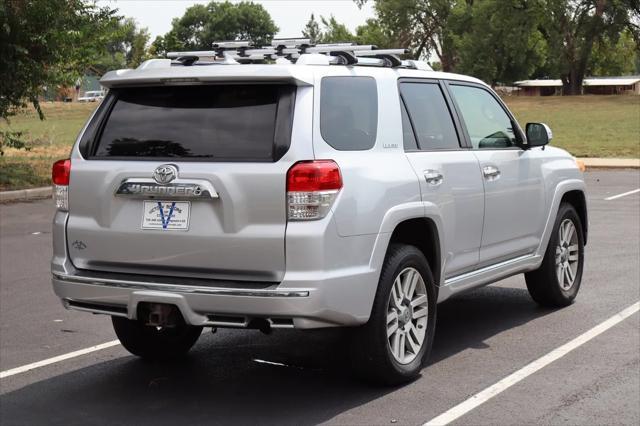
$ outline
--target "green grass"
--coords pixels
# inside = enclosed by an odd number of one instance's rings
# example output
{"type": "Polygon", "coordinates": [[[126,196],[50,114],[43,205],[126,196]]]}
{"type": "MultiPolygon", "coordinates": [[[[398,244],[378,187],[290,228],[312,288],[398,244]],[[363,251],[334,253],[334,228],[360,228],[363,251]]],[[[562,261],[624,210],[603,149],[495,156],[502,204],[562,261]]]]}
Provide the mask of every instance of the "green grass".
{"type": "Polygon", "coordinates": [[[505,101],[523,127],[528,122],[544,122],[550,126],[554,135],[551,144],[567,150],[576,157],[640,158],[640,96],[625,95],[627,96],[586,96],[564,97],[506,97],[505,101]]]}
{"type": "MultiPolygon", "coordinates": [[[[523,127],[528,122],[544,122],[551,126],[554,133],[553,145],[566,149],[574,155],[580,157],[640,158],[640,96],[582,96],[578,97],[507,97],[506,101],[523,127]]],[[[30,151],[7,149],[4,156],[0,158],[0,191],[50,185],[50,165],[57,159],[66,158],[78,133],[97,104],[63,103],[48,103],[43,105],[46,120],[40,121],[31,108],[12,118],[9,125],[0,122],[0,128],[24,132],[23,139],[29,142],[30,151]]]]}
{"type": "Polygon", "coordinates": [[[46,119],[41,121],[34,110],[30,108],[11,118],[8,124],[0,122],[0,130],[23,131],[21,139],[27,142],[30,151],[6,149],[4,156],[0,157],[0,190],[22,189],[50,185],[51,164],[56,160],[68,157],[71,148],[80,130],[97,105],[96,103],[44,103],[42,106],[46,119]]]}

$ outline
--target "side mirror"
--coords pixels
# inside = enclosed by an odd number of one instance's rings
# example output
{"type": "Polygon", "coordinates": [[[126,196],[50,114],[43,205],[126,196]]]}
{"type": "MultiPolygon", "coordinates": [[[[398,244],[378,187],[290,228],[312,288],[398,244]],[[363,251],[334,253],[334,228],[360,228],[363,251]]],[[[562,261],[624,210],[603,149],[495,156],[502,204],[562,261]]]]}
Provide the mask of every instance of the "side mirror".
{"type": "Polygon", "coordinates": [[[526,123],[526,130],[527,144],[529,148],[535,147],[544,146],[548,144],[552,140],[553,136],[552,132],[549,126],[543,123],[526,123]]]}

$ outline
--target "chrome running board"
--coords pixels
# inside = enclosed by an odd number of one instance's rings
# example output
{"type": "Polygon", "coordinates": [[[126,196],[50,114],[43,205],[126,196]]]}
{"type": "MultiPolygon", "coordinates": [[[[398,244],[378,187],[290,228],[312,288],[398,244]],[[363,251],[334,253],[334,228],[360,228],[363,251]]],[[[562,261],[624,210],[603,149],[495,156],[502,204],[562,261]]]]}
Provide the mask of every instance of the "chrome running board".
{"type": "Polygon", "coordinates": [[[528,254],[494,264],[469,272],[445,279],[444,285],[440,287],[438,297],[438,302],[442,302],[453,295],[475,288],[492,283],[516,274],[532,270],[538,267],[543,258],[540,255],[528,254]]]}

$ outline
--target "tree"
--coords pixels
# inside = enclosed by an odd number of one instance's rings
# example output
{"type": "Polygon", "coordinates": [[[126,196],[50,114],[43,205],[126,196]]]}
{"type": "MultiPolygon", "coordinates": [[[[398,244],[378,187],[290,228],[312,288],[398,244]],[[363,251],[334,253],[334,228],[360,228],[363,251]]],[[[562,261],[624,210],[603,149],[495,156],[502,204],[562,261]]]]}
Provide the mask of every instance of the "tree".
{"type": "Polygon", "coordinates": [[[345,25],[338,22],[332,14],[328,19],[321,16],[321,21],[323,28],[321,35],[321,43],[328,43],[349,42],[353,41],[355,37],[348,29],[345,25]]]}
{"type": "Polygon", "coordinates": [[[322,35],[320,29],[319,25],[315,18],[314,14],[312,13],[309,20],[302,31],[303,37],[310,39],[311,44],[316,44],[320,40],[322,35]]]}
{"type": "Polygon", "coordinates": [[[261,5],[243,1],[235,4],[229,2],[219,3],[213,1],[206,5],[200,4],[189,7],[182,17],[173,19],[171,31],[163,37],[155,39],[151,49],[158,54],[173,50],[210,50],[214,42],[228,40],[250,40],[256,45],[269,44],[278,29],[268,13],[261,5]]]}
{"type": "Polygon", "coordinates": [[[356,27],[356,40],[358,44],[369,45],[374,45],[380,48],[395,48],[402,47],[396,43],[391,32],[377,19],[367,19],[366,24],[356,27]]]}
{"type": "Polygon", "coordinates": [[[137,28],[134,21],[134,24],[125,41],[126,65],[129,68],[134,68],[141,64],[148,56],[147,45],[151,36],[147,28],[137,28]]]}
{"type": "Polygon", "coordinates": [[[524,0],[485,0],[473,4],[469,29],[461,36],[458,48],[459,62],[456,71],[477,77],[492,85],[499,83],[510,83],[522,79],[526,79],[538,68],[544,64],[547,47],[544,39],[538,29],[538,24],[542,11],[536,2],[524,0]]]}
{"type": "Polygon", "coordinates": [[[147,51],[146,46],[149,40],[149,34],[147,28],[138,28],[134,19],[130,18],[113,20],[108,27],[108,33],[104,36],[105,40],[104,47],[101,53],[92,65],[92,69],[101,74],[113,69],[130,68],[136,68],[147,56],[147,51]]]}
{"type": "MultiPolygon", "coordinates": [[[[411,49],[415,58],[424,58],[435,54],[438,58],[444,71],[453,71],[458,61],[457,47],[461,36],[469,26],[470,10],[474,0],[374,0],[377,18],[383,27],[387,28],[392,39],[411,49]]],[[[369,0],[354,0],[361,5],[369,0]]]]}
{"type": "MultiPolygon", "coordinates": [[[[80,0],[56,0],[38,1],[4,0],[0,5],[0,98],[0,118],[6,120],[29,102],[33,104],[41,119],[45,118],[37,100],[45,87],[55,87],[73,84],[91,64],[104,46],[106,30],[116,18],[114,10],[80,0]]],[[[18,146],[22,144],[15,133],[0,132],[0,154],[4,146],[18,146]]]]}
{"type": "Polygon", "coordinates": [[[563,85],[563,93],[567,95],[581,94],[582,84],[588,68],[594,47],[605,38],[617,43],[618,38],[624,28],[631,28],[637,20],[638,6],[638,0],[540,0],[546,9],[545,17],[538,28],[545,38],[549,47],[547,62],[550,73],[561,78],[563,85]]]}
{"type": "Polygon", "coordinates": [[[587,71],[589,75],[598,76],[613,76],[630,75],[636,73],[636,68],[637,52],[638,46],[629,30],[624,30],[616,42],[606,36],[595,45],[592,53],[587,71]]]}

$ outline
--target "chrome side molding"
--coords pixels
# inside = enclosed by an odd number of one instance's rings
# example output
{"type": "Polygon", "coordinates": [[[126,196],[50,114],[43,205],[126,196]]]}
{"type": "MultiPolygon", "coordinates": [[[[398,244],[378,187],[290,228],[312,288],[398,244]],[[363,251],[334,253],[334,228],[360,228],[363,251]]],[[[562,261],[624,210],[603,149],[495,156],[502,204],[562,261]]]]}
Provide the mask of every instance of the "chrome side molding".
{"type": "Polygon", "coordinates": [[[532,259],[534,259],[535,256],[531,254],[521,256],[511,259],[494,264],[472,271],[456,276],[445,279],[445,285],[449,285],[457,283],[465,280],[477,276],[495,271],[499,271],[500,269],[514,265],[516,265],[520,262],[532,259]]]}

